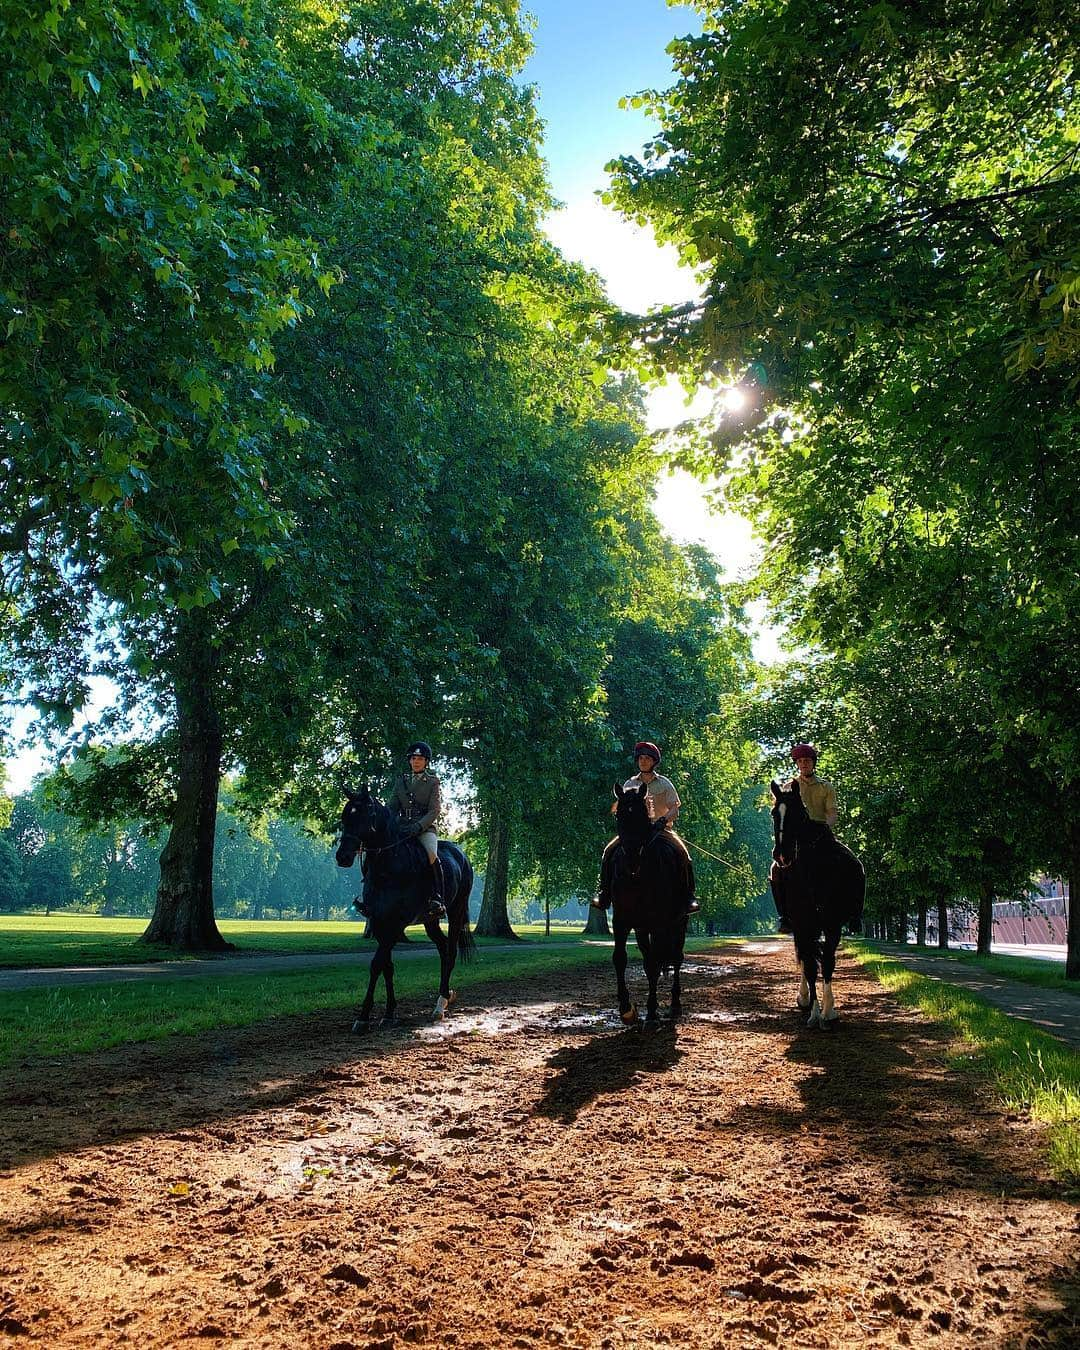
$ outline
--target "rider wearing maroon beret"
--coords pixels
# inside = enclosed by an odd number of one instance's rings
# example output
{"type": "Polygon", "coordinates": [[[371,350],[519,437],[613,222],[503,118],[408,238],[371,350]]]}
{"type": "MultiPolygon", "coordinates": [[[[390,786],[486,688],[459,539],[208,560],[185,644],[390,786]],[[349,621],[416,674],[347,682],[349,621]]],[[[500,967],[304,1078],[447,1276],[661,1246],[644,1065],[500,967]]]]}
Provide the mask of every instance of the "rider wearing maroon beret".
{"type": "MultiPolygon", "coordinates": [[[[694,914],[701,908],[694,894],[695,887],[693,865],[685,843],[675,832],[673,827],[681,806],[681,801],[671,780],[655,771],[662,758],[660,748],[652,741],[639,741],[634,748],[633,756],[639,771],[625,781],[623,791],[639,791],[643,785],[646,789],[646,805],[650,818],[682,852],[687,871],[688,893],[687,914],[694,914]]],[[[606,909],[611,902],[611,856],[618,841],[617,835],[605,848],[601,866],[599,894],[591,903],[592,907],[606,909]]],[[[612,814],[618,805],[613,803],[612,814]]]]}

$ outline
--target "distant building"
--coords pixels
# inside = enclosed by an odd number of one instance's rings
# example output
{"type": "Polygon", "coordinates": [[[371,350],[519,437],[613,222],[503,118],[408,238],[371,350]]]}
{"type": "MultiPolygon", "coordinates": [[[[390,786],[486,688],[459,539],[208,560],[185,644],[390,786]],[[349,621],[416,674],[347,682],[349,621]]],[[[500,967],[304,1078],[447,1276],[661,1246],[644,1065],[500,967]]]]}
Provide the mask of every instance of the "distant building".
{"type": "MultiPolygon", "coordinates": [[[[1026,897],[1019,901],[995,903],[993,907],[993,923],[992,942],[1001,944],[1066,945],[1067,935],[1068,885],[1059,879],[1041,876],[1026,897]]],[[[960,915],[950,914],[950,938],[959,942],[975,943],[977,939],[977,918],[973,912],[960,915]]],[[[936,942],[936,930],[932,939],[928,933],[928,942],[936,942]]]]}

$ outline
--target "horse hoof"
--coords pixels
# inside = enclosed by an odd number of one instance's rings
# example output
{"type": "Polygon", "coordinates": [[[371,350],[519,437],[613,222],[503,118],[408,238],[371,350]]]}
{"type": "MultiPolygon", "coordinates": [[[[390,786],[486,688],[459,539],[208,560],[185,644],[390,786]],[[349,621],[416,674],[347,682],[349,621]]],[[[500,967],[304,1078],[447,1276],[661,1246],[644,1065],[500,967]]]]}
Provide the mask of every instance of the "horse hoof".
{"type": "Polygon", "coordinates": [[[839,1015],[836,1009],[834,1008],[826,1012],[822,1012],[819,1021],[820,1025],[823,1030],[833,1030],[839,1019],[839,1015]]]}
{"type": "Polygon", "coordinates": [[[455,989],[451,989],[448,996],[447,1005],[448,1007],[454,1003],[455,1003],[457,997],[455,989]]]}
{"type": "Polygon", "coordinates": [[[819,1002],[815,999],[806,1025],[810,1028],[822,1025],[821,1016],[821,1011],[819,1002]]]}
{"type": "Polygon", "coordinates": [[[395,1028],[398,1024],[399,1019],[396,1014],[388,1014],[383,1017],[381,1024],[382,1028],[395,1028]]]}
{"type": "Polygon", "coordinates": [[[441,994],[437,999],[433,1014],[434,1020],[444,1020],[453,997],[444,998],[441,994]]]}
{"type": "Polygon", "coordinates": [[[369,1033],[372,1029],[372,1025],[370,1019],[362,1018],[358,1018],[353,1022],[351,1030],[353,1034],[362,1035],[369,1033]]]}
{"type": "Polygon", "coordinates": [[[638,1015],[636,1005],[632,1005],[625,1011],[620,1013],[620,1019],[625,1026],[633,1025],[638,1019],[638,1015]]]}
{"type": "Polygon", "coordinates": [[[809,997],[804,998],[801,996],[797,996],[796,1002],[798,1010],[806,1011],[811,1007],[809,997]]]}

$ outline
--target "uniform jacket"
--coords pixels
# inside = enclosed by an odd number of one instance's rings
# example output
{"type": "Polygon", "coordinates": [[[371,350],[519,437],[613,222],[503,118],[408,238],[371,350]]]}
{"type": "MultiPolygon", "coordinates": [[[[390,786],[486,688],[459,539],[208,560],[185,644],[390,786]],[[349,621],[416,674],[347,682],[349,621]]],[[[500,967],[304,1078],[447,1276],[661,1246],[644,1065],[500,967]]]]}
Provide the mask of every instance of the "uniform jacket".
{"type": "Polygon", "coordinates": [[[410,772],[402,773],[395,779],[392,797],[394,808],[403,820],[417,822],[421,828],[416,833],[421,833],[434,825],[440,813],[442,804],[440,783],[437,774],[426,768],[421,774],[415,775],[410,772]]]}

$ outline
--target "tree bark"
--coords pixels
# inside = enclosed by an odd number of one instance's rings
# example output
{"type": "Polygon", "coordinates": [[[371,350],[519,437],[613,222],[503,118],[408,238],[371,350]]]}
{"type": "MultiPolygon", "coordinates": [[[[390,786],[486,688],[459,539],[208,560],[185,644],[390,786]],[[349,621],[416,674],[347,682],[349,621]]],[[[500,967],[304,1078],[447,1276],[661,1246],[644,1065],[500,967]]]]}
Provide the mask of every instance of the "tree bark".
{"type": "Polygon", "coordinates": [[[1067,879],[1069,895],[1066,911],[1067,936],[1065,973],[1067,978],[1080,981],[1080,901],[1077,894],[1080,889],[1080,822],[1074,821],[1070,827],[1067,879]]]}
{"type": "Polygon", "coordinates": [[[938,948],[947,949],[949,944],[949,916],[947,900],[941,897],[938,902],[938,948]]]}
{"type": "Polygon", "coordinates": [[[980,883],[977,932],[977,953],[990,955],[992,938],[994,889],[991,883],[985,881],[980,883]]]}
{"type": "Polygon", "coordinates": [[[610,936],[611,932],[607,911],[590,907],[583,933],[590,936],[610,936]]]}
{"type": "Polygon", "coordinates": [[[917,919],[916,945],[920,947],[926,946],[927,940],[927,925],[928,903],[924,898],[920,898],[918,906],[917,919]]]}
{"type": "Polygon", "coordinates": [[[205,614],[187,616],[181,621],[177,641],[178,675],[176,681],[177,726],[180,746],[176,797],[170,834],[160,857],[160,878],[154,914],[141,942],[165,944],[186,951],[222,951],[232,949],[217,929],[213,904],[213,857],[223,741],[221,726],[214,699],[214,681],[217,659],[205,614]]]}
{"type": "Polygon", "coordinates": [[[477,935],[514,939],[518,937],[510,925],[507,908],[510,840],[509,826],[503,818],[494,815],[490,824],[488,857],[481,908],[474,930],[477,935]]]}

